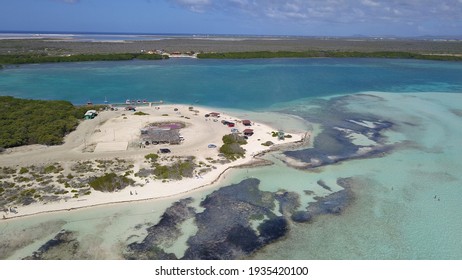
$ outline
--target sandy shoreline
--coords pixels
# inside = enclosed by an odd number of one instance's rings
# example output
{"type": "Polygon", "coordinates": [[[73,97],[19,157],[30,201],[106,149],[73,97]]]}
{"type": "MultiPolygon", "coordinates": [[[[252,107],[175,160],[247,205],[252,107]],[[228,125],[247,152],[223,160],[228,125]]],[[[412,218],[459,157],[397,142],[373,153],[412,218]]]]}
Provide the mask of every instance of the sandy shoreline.
{"type": "Polygon", "coordinates": [[[186,105],[171,104],[152,107],[138,107],[137,110],[149,114],[139,116],[130,111],[122,110],[101,112],[95,119],[83,121],[76,130],[67,136],[63,145],[51,147],[37,145],[13,149],[0,156],[0,167],[11,166],[18,168],[36,165],[58,164],[63,167],[62,175],[79,176],[69,167],[78,162],[120,159],[129,162],[133,172],[128,176],[136,182],[135,186],[129,186],[119,191],[111,193],[94,191],[89,195],[72,198],[66,197],[57,202],[43,203],[39,202],[24,206],[17,206],[13,212],[8,211],[4,212],[4,218],[8,219],[44,213],[77,209],[110,204],[178,197],[199,189],[220,183],[228,170],[241,166],[249,167],[263,164],[258,160],[261,155],[271,150],[276,150],[280,147],[299,143],[307,136],[305,132],[293,133],[289,131],[292,137],[280,140],[271,133],[279,130],[261,123],[252,122],[251,126],[245,126],[239,118],[219,112],[220,118],[204,117],[214,109],[199,107],[190,108],[186,105]],[[133,174],[150,167],[143,156],[152,153],[158,154],[159,148],[168,148],[172,152],[166,155],[160,154],[159,161],[167,164],[179,158],[194,156],[195,162],[201,163],[202,169],[196,168],[193,177],[179,180],[161,180],[150,177],[138,177],[133,174]],[[184,140],[178,145],[163,144],[146,146],[140,145],[140,130],[148,124],[159,122],[181,122],[186,126],[179,131],[184,140]],[[233,128],[241,132],[245,129],[252,129],[254,134],[248,138],[248,144],[241,146],[246,150],[245,157],[229,162],[223,161],[219,154],[219,148],[222,144],[222,137],[230,133],[233,128]],[[223,120],[235,123],[235,127],[231,128],[222,124],[223,120]],[[269,147],[261,144],[268,141],[275,143],[269,147]],[[210,148],[208,144],[213,144],[217,148],[210,148]]]}

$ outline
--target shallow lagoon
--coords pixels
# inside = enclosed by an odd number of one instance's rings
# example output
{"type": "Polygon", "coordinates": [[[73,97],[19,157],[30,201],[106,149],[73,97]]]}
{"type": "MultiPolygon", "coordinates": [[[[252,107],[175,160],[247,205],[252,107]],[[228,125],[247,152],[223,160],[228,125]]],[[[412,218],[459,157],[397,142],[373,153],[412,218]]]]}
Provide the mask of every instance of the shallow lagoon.
{"type": "MultiPolygon", "coordinates": [[[[310,121],[321,120],[313,125],[317,131],[345,116],[374,118],[391,122],[393,126],[383,132],[387,144],[394,148],[383,155],[349,160],[305,170],[289,167],[284,162],[285,156],[280,153],[268,154],[265,159],[273,161],[275,165],[249,169],[238,169],[226,174],[226,180],[221,186],[238,183],[245,178],[260,178],[260,190],[274,192],[284,190],[300,194],[300,210],[321,197],[342,189],[337,183],[337,178],[352,178],[354,198],[341,213],[316,216],[309,224],[290,221],[286,236],[261,249],[247,258],[264,259],[462,259],[462,242],[459,236],[462,226],[458,212],[462,199],[460,167],[462,131],[460,127],[462,104],[461,64],[433,62],[377,60],[315,60],[213,61],[209,62],[181,61],[157,62],[152,65],[145,62],[123,63],[90,63],[58,65],[35,65],[3,70],[0,79],[0,92],[20,97],[53,99],[62,98],[78,103],[87,102],[77,93],[86,92],[85,98],[92,99],[98,92],[123,102],[127,97],[122,93],[130,87],[132,95],[147,97],[146,92],[157,92],[151,96],[168,101],[221,107],[265,121],[282,126],[286,115],[292,114],[310,121]],[[116,83],[104,80],[121,76],[130,78],[116,83]],[[186,82],[180,85],[171,81],[167,75],[186,82]],[[89,79],[94,71],[103,79],[89,79]],[[257,108],[258,112],[249,112],[248,108],[257,108]],[[279,119],[277,113],[284,113],[279,119]],[[34,80],[39,82],[32,86],[34,80]]],[[[75,232],[81,250],[70,257],[69,252],[62,252],[62,258],[118,259],[128,243],[140,241],[147,235],[146,229],[160,221],[163,211],[175,201],[171,199],[98,207],[0,222],[2,258],[17,259],[28,256],[63,229],[75,232]]],[[[187,247],[186,240],[198,231],[192,218],[181,224],[182,235],[177,239],[163,244],[165,250],[181,257],[187,247]]],[[[205,210],[198,204],[220,185],[191,193],[197,213],[205,210]]],[[[290,129],[309,129],[311,124],[302,121],[290,121],[290,129]]]]}

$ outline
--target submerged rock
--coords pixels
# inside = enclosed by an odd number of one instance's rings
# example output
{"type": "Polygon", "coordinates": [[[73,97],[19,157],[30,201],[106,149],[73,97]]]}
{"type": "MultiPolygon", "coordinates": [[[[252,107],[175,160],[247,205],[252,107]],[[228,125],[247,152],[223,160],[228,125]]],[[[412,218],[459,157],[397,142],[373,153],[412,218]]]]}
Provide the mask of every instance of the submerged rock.
{"type": "Polygon", "coordinates": [[[305,211],[298,211],[293,214],[292,214],[291,218],[294,222],[301,223],[306,223],[311,221],[312,220],[312,216],[309,212],[305,211]]]}
{"type": "Polygon", "coordinates": [[[148,228],[148,234],[142,242],[135,242],[128,245],[124,257],[128,259],[177,259],[176,255],[165,252],[164,248],[180,237],[181,233],[180,226],[185,220],[193,218],[198,229],[195,235],[190,237],[187,242],[188,247],[184,253],[182,259],[210,260],[225,259],[241,259],[249,256],[264,246],[283,238],[289,232],[289,219],[295,222],[303,223],[312,221],[315,216],[323,214],[339,214],[352,200],[352,194],[349,187],[342,191],[334,193],[318,200],[308,206],[306,211],[298,211],[300,204],[300,196],[294,192],[280,191],[275,193],[259,190],[260,181],[256,179],[246,179],[239,183],[220,188],[207,196],[199,205],[205,209],[198,214],[189,205],[193,199],[184,199],[177,202],[167,209],[158,223],[148,228]],[[275,208],[278,201],[279,208],[275,208]]]}
{"type": "Polygon", "coordinates": [[[307,208],[308,213],[314,216],[316,215],[329,214],[333,214],[340,215],[348,205],[351,204],[354,199],[354,194],[351,188],[351,184],[344,183],[350,180],[347,178],[341,178],[337,180],[338,184],[344,187],[344,189],[340,191],[331,194],[325,197],[317,198],[317,201],[315,203],[311,203],[307,208]]]}
{"type": "Polygon", "coordinates": [[[275,195],[276,200],[279,202],[279,210],[283,215],[287,216],[291,214],[296,211],[296,210],[300,205],[300,198],[298,194],[297,193],[284,191],[285,192],[277,192],[275,195]]]}
{"type": "Polygon", "coordinates": [[[318,179],[317,184],[326,190],[330,191],[331,193],[332,191],[332,190],[323,180],[319,180],[318,179]]]}
{"type": "MultiPolygon", "coordinates": [[[[201,203],[201,207],[206,209],[200,213],[196,213],[194,208],[190,207],[191,198],[178,201],[166,210],[161,219],[156,225],[149,227],[147,236],[140,242],[135,242],[128,245],[123,255],[127,259],[176,259],[177,255],[166,253],[163,248],[167,247],[180,237],[181,233],[180,225],[188,219],[194,218],[198,230],[196,234],[190,237],[187,243],[189,247],[184,254],[183,259],[238,259],[249,255],[263,246],[284,236],[288,230],[288,223],[285,217],[278,216],[274,213],[277,196],[273,193],[259,190],[259,179],[247,179],[240,183],[224,187],[208,195],[201,203]],[[254,226],[255,220],[261,220],[261,224],[255,230],[254,226]]],[[[298,206],[298,198],[287,194],[284,208],[293,209],[292,202],[298,206]]],[[[277,198],[282,202],[283,195],[277,198]]]]}
{"type": "Polygon", "coordinates": [[[161,248],[170,246],[182,233],[180,227],[183,222],[193,217],[196,210],[188,205],[193,202],[192,198],[186,198],[174,203],[171,207],[167,208],[160,220],[156,225],[147,228],[148,234],[141,243],[136,242],[129,244],[123,255],[127,259],[177,259],[176,255],[171,253],[167,253],[161,248]]]}
{"type": "Polygon", "coordinates": [[[63,260],[80,259],[79,248],[80,245],[75,236],[75,232],[65,230],[61,230],[55,237],[44,244],[36,251],[30,256],[23,259],[30,260],[63,260]]]}
{"type": "Polygon", "coordinates": [[[306,168],[314,168],[353,159],[375,157],[388,152],[394,148],[394,145],[386,144],[387,138],[384,132],[395,125],[391,121],[383,120],[381,117],[365,113],[351,112],[348,108],[348,104],[349,98],[355,98],[350,96],[341,96],[343,97],[333,98],[324,102],[320,103],[320,109],[307,112],[300,112],[299,116],[310,122],[321,124],[322,131],[315,137],[312,148],[294,151],[288,151],[284,152],[285,155],[307,164],[303,165],[306,168]],[[359,145],[354,143],[354,135],[362,135],[370,140],[371,144],[366,146],[359,145]]]}
{"type": "Polygon", "coordinates": [[[307,206],[306,211],[297,211],[291,215],[291,219],[295,222],[300,223],[308,223],[312,221],[315,217],[320,215],[329,214],[340,215],[354,200],[354,194],[352,190],[355,184],[355,180],[351,178],[339,178],[336,183],[344,188],[344,189],[340,191],[332,193],[325,197],[316,197],[316,201],[311,203],[307,206]]]}
{"type": "Polygon", "coordinates": [[[196,215],[196,223],[199,229],[196,235],[192,237],[188,240],[189,247],[185,253],[184,259],[237,259],[242,258],[251,254],[261,247],[274,241],[280,238],[286,234],[288,230],[287,218],[278,216],[274,213],[276,197],[274,193],[262,191],[258,188],[260,181],[256,179],[247,179],[238,184],[228,186],[220,189],[207,196],[207,198],[200,205],[206,209],[203,212],[196,215]],[[257,230],[253,229],[250,222],[255,216],[264,216],[266,219],[259,225],[257,230]]]}

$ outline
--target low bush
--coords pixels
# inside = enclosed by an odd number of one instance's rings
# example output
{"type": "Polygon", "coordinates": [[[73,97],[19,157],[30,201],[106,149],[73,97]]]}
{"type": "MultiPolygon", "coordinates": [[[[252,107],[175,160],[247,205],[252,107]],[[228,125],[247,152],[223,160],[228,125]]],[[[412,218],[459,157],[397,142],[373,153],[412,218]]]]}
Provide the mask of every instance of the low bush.
{"type": "Polygon", "coordinates": [[[100,177],[94,178],[90,180],[89,185],[94,189],[103,192],[112,192],[124,189],[126,187],[131,184],[135,183],[133,180],[128,178],[124,176],[118,176],[117,174],[113,173],[108,173],[100,177]]]}

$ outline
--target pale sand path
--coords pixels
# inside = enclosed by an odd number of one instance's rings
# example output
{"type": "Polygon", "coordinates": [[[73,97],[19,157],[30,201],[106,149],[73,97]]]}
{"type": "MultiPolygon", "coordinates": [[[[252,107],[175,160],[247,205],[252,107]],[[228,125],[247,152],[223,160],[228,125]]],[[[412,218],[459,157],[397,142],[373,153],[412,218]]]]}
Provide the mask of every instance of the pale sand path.
{"type": "Polygon", "coordinates": [[[203,117],[207,113],[211,113],[213,109],[195,106],[194,111],[190,111],[186,105],[162,105],[158,107],[141,107],[137,109],[150,115],[138,116],[124,110],[114,111],[103,111],[96,119],[83,121],[77,130],[67,136],[63,145],[50,147],[38,146],[22,148],[0,156],[0,166],[27,166],[58,162],[66,164],[82,160],[119,158],[133,160],[136,173],[144,161],[144,155],[157,152],[159,148],[167,147],[173,152],[167,156],[195,156],[197,161],[204,161],[208,158],[218,158],[218,148],[208,148],[208,144],[214,144],[218,147],[222,145],[222,136],[231,133],[231,128],[222,124],[221,119],[236,122],[236,128],[242,131],[247,128],[253,129],[255,134],[248,139],[248,143],[242,147],[246,149],[246,156],[230,163],[224,164],[213,164],[216,168],[201,176],[174,181],[162,182],[158,180],[152,180],[148,182],[140,178],[134,178],[143,187],[129,187],[119,192],[111,193],[105,193],[94,191],[90,195],[55,203],[41,204],[37,203],[26,206],[18,207],[18,214],[9,213],[8,218],[26,216],[41,213],[81,208],[105,204],[179,196],[206,186],[211,186],[220,181],[221,175],[229,169],[255,161],[255,156],[270,149],[260,144],[270,140],[277,144],[289,145],[301,141],[305,133],[291,133],[294,137],[280,142],[272,136],[271,132],[277,130],[261,123],[253,123],[252,127],[247,127],[240,123],[240,119],[222,113],[219,119],[203,117]],[[185,140],[179,145],[152,145],[146,148],[139,148],[140,129],[150,123],[173,121],[186,123],[186,127],[179,131],[185,140]],[[112,141],[117,151],[82,152],[90,147],[94,147],[99,143],[110,143],[105,147],[110,147],[112,141]],[[128,143],[128,149],[120,152],[120,143],[128,143]]]}

